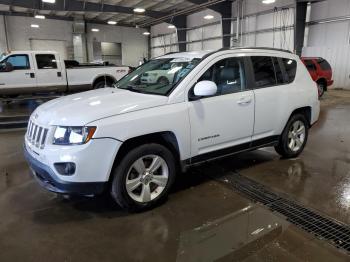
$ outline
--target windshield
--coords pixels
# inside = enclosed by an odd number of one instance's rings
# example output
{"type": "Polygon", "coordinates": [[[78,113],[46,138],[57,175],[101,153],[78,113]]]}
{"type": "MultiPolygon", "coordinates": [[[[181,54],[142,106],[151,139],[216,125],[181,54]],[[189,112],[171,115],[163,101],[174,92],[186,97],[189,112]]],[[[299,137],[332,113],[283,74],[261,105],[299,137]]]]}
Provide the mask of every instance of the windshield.
{"type": "Polygon", "coordinates": [[[178,82],[179,83],[201,60],[198,58],[190,59],[188,58],[166,58],[160,59],[151,60],[139,67],[134,71],[126,76],[116,83],[115,87],[122,89],[125,89],[136,92],[153,94],[164,95],[168,95],[178,82]]]}

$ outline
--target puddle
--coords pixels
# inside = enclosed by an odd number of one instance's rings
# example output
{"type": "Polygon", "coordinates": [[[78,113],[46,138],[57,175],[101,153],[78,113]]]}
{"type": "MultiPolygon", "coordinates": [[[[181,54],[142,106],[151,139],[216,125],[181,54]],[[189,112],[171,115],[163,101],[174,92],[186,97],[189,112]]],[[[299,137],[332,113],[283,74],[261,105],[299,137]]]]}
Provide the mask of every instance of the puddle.
{"type": "Polygon", "coordinates": [[[207,223],[189,231],[181,232],[177,257],[177,262],[198,261],[211,261],[237,259],[241,260],[255,253],[261,249],[267,244],[275,240],[289,225],[289,223],[265,209],[259,206],[251,205],[238,211],[213,221],[207,223]]]}

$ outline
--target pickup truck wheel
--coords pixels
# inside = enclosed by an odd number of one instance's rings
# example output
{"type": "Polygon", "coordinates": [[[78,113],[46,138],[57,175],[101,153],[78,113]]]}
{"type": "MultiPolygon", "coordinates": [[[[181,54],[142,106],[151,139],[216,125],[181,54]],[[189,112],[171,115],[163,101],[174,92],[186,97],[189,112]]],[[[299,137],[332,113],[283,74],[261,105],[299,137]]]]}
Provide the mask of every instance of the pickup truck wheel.
{"type": "Polygon", "coordinates": [[[323,96],[325,91],[325,87],[324,83],[320,82],[317,83],[319,97],[322,97],[323,96]]]}
{"type": "Polygon", "coordinates": [[[291,117],[286,126],[280,138],[279,144],[274,149],[282,156],[286,158],[293,158],[298,156],[303,150],[306,144],[308,136],[308,123],[304,115],[300,114],[296,114],[291,117]]]}
{"type": "Polygon", "coordinates": [[[111,194],[114,199],[121,207],[130,211],[140,211],[151,208],[155,206],[165,199],[168,194],[170,188],[174,181],[176,173],[175,159],[172,153],[164,146],[157,144],[145,144],[130,151],[113,170],[113,177],[111,189],[111,194]]]}
{"type": "Polygon", "coordinates": [[[99,81],[94,84],[93,89],[98,89],[107,87],[111,87],[112,85],[113,84],[109,81],[106,81],[102,80],[104,81],[99,81]]]}

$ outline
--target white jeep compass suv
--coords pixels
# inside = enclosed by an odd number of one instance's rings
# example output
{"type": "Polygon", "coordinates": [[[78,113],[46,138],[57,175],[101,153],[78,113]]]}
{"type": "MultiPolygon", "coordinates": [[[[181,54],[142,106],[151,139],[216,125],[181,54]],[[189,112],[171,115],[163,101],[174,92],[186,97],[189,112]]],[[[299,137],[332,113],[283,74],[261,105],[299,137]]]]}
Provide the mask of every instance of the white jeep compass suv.
{"type": "Polygon", "coordinates": [[[53,100],[37,108],[30,118],[25,140],[24,152],[35,177],[42,186],[51,191],[64,194],[94,195],[109,190],[112,196],[119,205],[126,209],[139,210],[153,206],[166,197],[175,178],[178,168],[184,170],[188,167],[207,161],[245,151],[273,145],[277,152],[284,157],[296,157],[301,153],[306,143],[309,129],[318,119],[320,109],[317,88],[299,57],[288,52],[266,48],[236,48],[209,52],[172,53],[149,61],[116,83],[115,88],[106,88],[72,95],[53,100]],[[168,68],[172,81],[164,82],[144,83],[141,79],[147,72],[168,68]]]}

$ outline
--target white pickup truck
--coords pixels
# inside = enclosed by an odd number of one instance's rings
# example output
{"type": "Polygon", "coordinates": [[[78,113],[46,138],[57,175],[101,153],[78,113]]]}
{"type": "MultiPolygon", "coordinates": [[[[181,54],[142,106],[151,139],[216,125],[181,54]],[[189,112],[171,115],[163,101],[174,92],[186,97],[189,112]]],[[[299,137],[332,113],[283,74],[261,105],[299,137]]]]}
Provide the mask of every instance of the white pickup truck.
{"type": "Polygon", "coordinates": [[[129,72],[129,67],[125,66],[121,66],[97,64],[80,64],[75,61],[66,61],[62,60],[57,52],[43,51],[14,51],[2,58],[0,62],[0,96],[7,96],[48,92],[74,92],[111,86],[114,82],[120,79],[129,72]]]}

